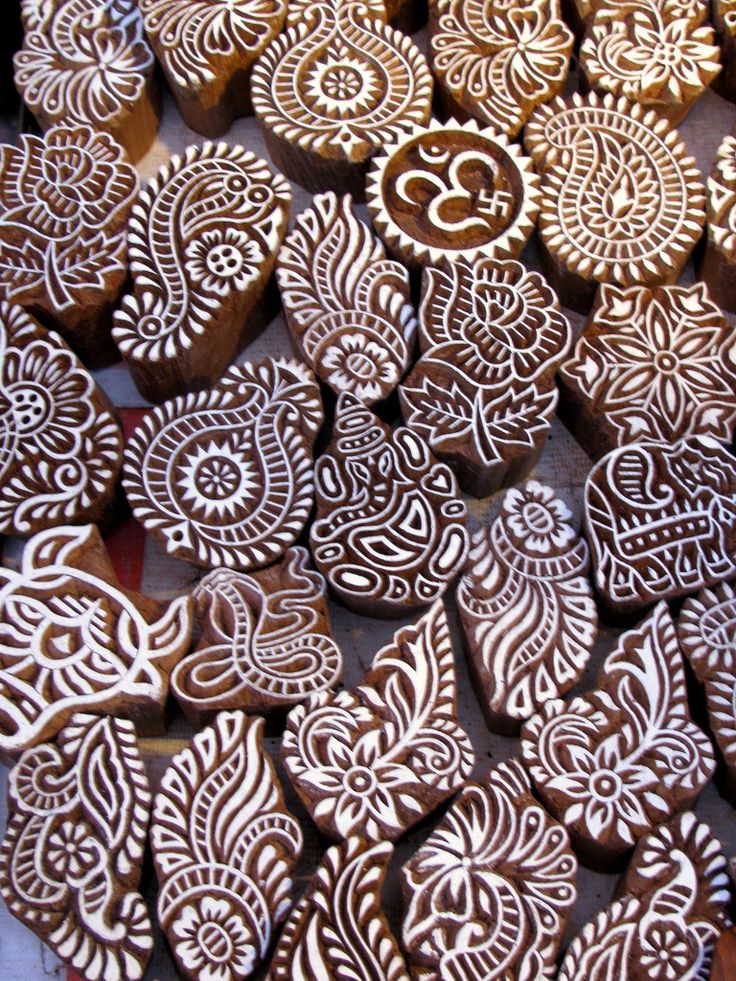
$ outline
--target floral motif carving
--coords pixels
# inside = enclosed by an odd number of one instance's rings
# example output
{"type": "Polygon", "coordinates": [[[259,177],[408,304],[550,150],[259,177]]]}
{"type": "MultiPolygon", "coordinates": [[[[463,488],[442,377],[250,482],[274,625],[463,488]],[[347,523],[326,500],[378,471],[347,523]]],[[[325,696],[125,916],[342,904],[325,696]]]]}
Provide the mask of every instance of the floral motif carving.
{"type": "Polygon", "coordinates": [[[260,363],[248,363],[231,368],[214,389],[170,400],[149,414],[131,437],[125,451],[123,485],[135,515],[174,555],[201,566],[247,569],[263,567],[279,559],[299,535],[311,511],[314,480],[311,448],[324,418],[318,388],[311,371],[296,362],[267,359],[260,363]]]}
{"type": "Polygon", "coordinates": [[[320,865],[283,928],[270,968],[269,981],[290,981],[296,977],[359,978],[374,981],[410,981],[404,962],[380,903],[380,894],[393,848],[387,841],[370,845],[355,836],[348,840],[327,850],[320,865]]]}
{"type": "Polygon", "coordinates": [[[153,946],[151,924],[146,904],[137,891],[142,866],[151,797],[132,721],[75,714],[61,732],[56,743],[46,743],[26,751],[9,775],[8,823],[0,854],[0,892],[10,912],[40,936],[65,963],[90,981],[124,978],[134,981],[143,977],[153,946]]]}
{"type": "Polygon", "coordinates": [[[109,314],[122,291],[127,273],[125,227],[139,187],[135,169],[124,161],[121,148],[107,135],[81,125],[52,127],[43,138],[21,133],[19,146],[0,145],[0,292],[3,297],[52,322],[85,357],[98,362],[114,349],[109,338],[109,314]]]}
{"type": "Polygon", "coordinates": [[[203,378],[215,384],[245,341],[252,339],[253,329],[243,329],[274,267],[276,254],[286,229],[291,198],[289,185],[264,162],[242,147],[208,143],[201,147],[191,147],[162,167],[140,196],[131,215],[128,236],[134,294],[124,298],[121,310],[115,313],[114,338],[141,391],[154,402],[202,385],[203,378]]]}
{"type": "Polygon", "coordinates": [[[696,981],[708,981],[714,946],[721,932],[731,924],[728,915],[731,893],[725,859],[719,842],[714,838],[708,825],[699,822],[694,814],[687,812],[658,827],[638,844],[625,875],[620,897],[588,924],[568,948],[558,976],[559,981],[606,981],[614,977],[623,981],[643,977],[664,981],[686,978],[696,981]]]}
{"type": "Polygon", "coordinates": [[[589,555],[585,541],[574,532],[571,512],[552,490],[533,481],[507,492],[500,512],[489,528],[475,532],[464,575],[457,590],[457,602],[479,700],[492,729],[515,732],[520,722],[534,714],[548,698],[565,694],[580,678],[588,662],[597,632],[597,611],[588,579],[589,555]]]}
{"type": "Polygon", "coordinates": [[[52,529],[33,536],[24,549],[20,572],[0,568],[0,750],[13,754],[54,736],[77,710],[87,710],[131,717],[142,721],[162,714],[168,691],[168,672],[189,645],[191,629],[190,602],[184,597],[165,605],[119,586],[97,528],[89,525],[52,529]]]}
{"type": "Polygon", "coordinates": [[[683,652],[690,663],[698,679],[705,687],[710,726],[726,764],[731,782],[736,788],[736,590],[729,583],[721,583],[711,589],[705,589],[696,597],[689,597],[683,605],[677,624],[678,637],[683,652]]]}
{"type": "Polygon", "coordinates": [[[335,693],[321,692],[290,711],[282,742],[283,763],[296,790],[321,831],[333,840],[358,835],[369,840],[394,840],[450,796],[471,773],[475,757],[469,739],[457,721],[454,664],[447,617],[440,600],[416,625],[399,628],[392,643],[380,650],[359,687],[335,693]]]}
{"type": "MultiPolygon", "coordinates": [[[[699,273],[706,283],[713,299],[722,307],[730,311],[736,311],[736,289],[734,271],[736,264],[736,134],[724,137],[719,147],[708,182],[707,215],[707,245],[699,273]]],[[[736,75],[733,61],[728,67],[736,75]]],[[[736,9],[734,22],[736,26],[736,9]]]]}
{"type": "Polygon", "coordinates": [[[342,672],[342,654],[331,635],[326,600],[326,584],[322,576],[312,569],[306,549],[295,547],[288,550],[279,564],[249,575],[225,569],[217,569],[202,579],[193,593],[195,608],[203,624],[203,633],[196,650],[178,663],[171,675],[172,691],[188,715],[195,719],[219,709],[241,708],[253,712],[264,712],[300,701],[314,692],[337,685],[342,672]]]}
{"type": "Polygon", "coordinates": [[[574,37],[561,18],[558,0],[536,0],[524,2],[517,0],[480,0],[470,3],[459,0],[433,0],[430,4],[430,50],[431,66],[440,86],[450,97],[450,110],[455,105],[462,111],[510,137],[516,136],[535,107],[560,93],[566,79],[574,37]]]}
{"type": "Polygon", "coordinates": [[[618,859],[644,834],[679,811],[692,806],[714,771],[713,751],[706,735],[690,720],[683,664],[673,623],[665,603],[660,603],[642,624],[624,634],[601,668],[597,689],[566,704],[558,699],[548,700],[522,730],[522,753],[542,802],[569,830],[579,854],[598,864],[618,859]]]}
{"type": "Polygon", "coordinates": [[[487,258],[518,258],[532,232],[539,209],[539,180],[528,157],[524,156],[518,146],[490,128],[482,129],[473,121],[461,125],[451,120],[445,126],[432,119],[426,127],[418,125],[385,149],[372,163],[366,186],[366,197],[373,224],[392,252],[411,266],[438,265],[447,260],[487,258]]]}
{"type": "Polygon", "coordinates": [[[736,459],[712,437],[689,437],[671,445],[643,441],[609,453],[591,471],[585,486],[585,525],[595,576],[595,585],[609,606],[624,613],[640,610],[656,600],[677,598],[736,574],[736,459]]]}
{"type": "Polygon", "coordinates": [[[220,712],[212,725],[196,735],[188,747],[174,756],[163,777],[152,814],[151,841],[159,885],[158,916],[180,970],[188,979],[233,981],[249,977],[265,957],[274,932],[291,908],[291,874],[301,851],[303,837],[298,823],[285,807],[275,768],[262,746],[264,719],[250,718],[241,712],[220,712]]]}
{"type": "Polygon", "coordinates": [[[562,365],[558,374],[561,391],[561,415],[590,455],[597,456],[625,444],[642,440],[673,442],[685,436],[705,434],[729,443],[736,421],[736,342],[732,328],[701,282],[689,287],[633,287],[625,291],[611,286],[601,286],[596,304],[572,358],[562,365]]]}
{"type": "Polygon", "coordinates": [[[580,65],[590,85],[654,108],[674,122],[681,120],[694,102],[710,84],[720,71],[720,52],[711,26],[702,24],[703,11],[694,5],[687,15],[676,16],[659,0],[619,0],[610,6],[604,2],[595,13],[580,49],[580,65]]]}
{"type": "Polygon", "coordinates": [[[424,271],[420,320],[420,339],[423,355],[399,390],[402,412],[408,426],[418,432],[428,443],[434,454],[453,468],[463,489],[480,497],[522,477],[533,466],[543,446],[557,402],[554,374],[570,346],[571,330],[555,296],[540,275],[511,260],[480,259],[471,264],[463,260],[424,271]]]}
{"type": "Polygon", "coordinates": [[[409,275],[403,266],[387,258],[382,244],[355,214],[349,194],[340,199],[333,192],[315,197],[310,208],[298,217],[295,229],[287,237],[278,257],[277,276],[292,342],[320,379],[337,392],[350,391],[360,400],[370,405],[389,396],[409,367],[416,330],[416,319],[409,298],[409,275]]]}
{"type": "Polygon", "coordinates": [[[122,463],[122,434],[105,398],[90,375],[56,334],[43,329],[17,306],[0,303],[0,511],[0,532],[27,536],[53,525],[101,520],[113,502],[117,477],[122,463]]]}
{"type": "Polygon", "coordinates": [[[23,0],[21,8],[25,34],[22,49],[14,56],[15,84],[26,104],[44,128],[65,121],[88,124],[109,134],[126,149],[134,161],[142,156],[153,139],[158,125],[158,116],[153,54],[145,38],[141,16],[136,0],[23,0]]]}
{"type": "Polygon", "coordinates": [[[534,111],[525,131],[525,147],[542,173],[542,202],[539,221],[540,236],[555,263],[588,282],[612,282],[625,286],[674,282],[703,230],[705,195],[698,169],[673,128],[655,114],[625,99],[592,94],[557,100],[534,111]]]}
{"type": "Polygon", "coordinates": [[[433,832],[402,869],[405,915],[402,936],[417,976],[426,981],[441,981],[446,978],[489,978],[494,977],[545,978],[554,976],[556,955],[576,893],[577,862],[570,849],[567,833],[533,798],[529,778],[521,764],[513,760],[494,769],[486,781],[467,784],[433,832]]]}
{"type": "Polygon", "coordinates": [[[314,561],[339,599],[352,609],[369,615],[394,616],[422,607],[440,596],[460,569],[467,550],[466,507],[459,494],[453,474],[445,464],[438,463],[423,440],[404,426],[392,431],[352,395],[344,393],[338,398],[332,442],[317,462],[315,475],[317,516],[309,534],[314,561]]]}

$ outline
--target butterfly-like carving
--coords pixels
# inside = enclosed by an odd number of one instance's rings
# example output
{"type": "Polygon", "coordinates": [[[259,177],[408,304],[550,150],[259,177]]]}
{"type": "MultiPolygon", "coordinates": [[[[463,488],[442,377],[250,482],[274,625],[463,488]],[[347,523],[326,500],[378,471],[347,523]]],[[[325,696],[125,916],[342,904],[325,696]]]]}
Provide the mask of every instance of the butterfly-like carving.
{"type": "Polygon", "coordinates": [[[400,628],[391,644],[379,651],[361,685],[351,690],[318,693],[289,713],[282,743],[283,762],[296,790],[322,832],[334,840],[356,835],[371,840],[394,840],[449,796],[471,773],[474,760],[472,745],[457,719],[454,662],[447,619],[441,600],[416,625],[400,628]]]}
{"type": "Polygon", "coordinates": [[[114,978],[142,979],[153,948],[151,921],[145,903],[137,890],[143,862],[151,799],[145,770],[132,721],[81,714],[73,715],[54,743],[45,743],[26,751],[9,774],[8,824],[0,853],[0,891],[10,911],[43,939],[62,960],[89,981],[109,981],[114,978]]]}
{"type": "Polygon", "coordinates": [[[263,719],[249,717],[241,712],[221,712],[211,726],[194,736],[192,743],[173,758],[163,777],[154,804],[151,826],[151,844],[159,882],[158,917],[180,970],[187,978],[210,981],[215,978],[237,979],[250,976],[267,954],[273,933],[291,908],[291,874],[301,851],[302,837],[299,824],[286,809],[273,764],[262,748],[263,719]]]}

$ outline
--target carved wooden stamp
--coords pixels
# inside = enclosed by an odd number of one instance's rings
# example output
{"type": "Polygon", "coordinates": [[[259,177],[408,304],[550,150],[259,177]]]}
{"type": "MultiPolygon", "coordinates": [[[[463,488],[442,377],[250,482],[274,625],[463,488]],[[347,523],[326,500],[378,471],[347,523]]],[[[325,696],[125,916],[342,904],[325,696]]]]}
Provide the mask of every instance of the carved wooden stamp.
{"type": "Polygon", "coordinates": [[[196,610],[204,627],[197,649],[178,663],[171,676],[171,689],[189,718],[196,723],[221,709],[237,708],[262,713],[299,703],[312,693],[336,686],[342,674],[342,654],[331,633],[324,578],[312,569],[307,550],[298,546],[288,550],[280,563],[249,575],[226,569],[218,569],[201,579],[193,595],[196,610]]]}
{"type": "Polygon", "coordinates": [[[386,25],[386,8],[380,0],[291,0],[288,7],[287,28],[266,50],[253,68],[251,84],[252,103],[271,157],[280,170],[311,191],[332,190],[362,196],[367,163],[378,150],[412,128],[427,123],[431,112],[432,78],[422,53],[407,36],[386,25]]]}
{"type": "Polygon", "coordinates": [[[644,440],[671,442],[690,435],[710,435],[728,444],[736,423],[736,338],[730,325],[701,282],[690,286],[633,287],[625,290],[610,286],[600,286],[596,301],[572,358],[563,364],[557,373],[560,390],[560,417],[593,459],[623,445],[644,440]]]}
{"type": "Polygon", "coordinates": [[[27,750],[9,774],[8,823],[0,854],[0,892],[10,912],[33,931],[65,962],[88,981],[109,981],[114,978],[142,979],[153,948],[151,924],[146,904],[137,890],[141,875],[151,799],[144,765],[137,745],[134,725],[131,721],[81,714],[72,716],[56,741],[27,750]]]}
{"type": "Polygon", "coordinates": [[[119,585],[96,526],[55,528],[35,535],[24,548],[21,570],[0,569],[0,750],[12,755],[53,737],[78,710],[102,712],[133,719],[140,728],[159,729],[168,691],[168,675],[173,665],[188,648],[191,630],[190,601],[184,597],[165,605],[119,585]]]}
{"type": "Polygon", "coordinates": [[[474,756],[470,741],[457,720],[455,672],[447,618],[440,600],[415,624],[398,629],[392,642],[378,652],[360,686],[350,690],[318,693],[289,713],[282,743],[282,762],[297,792],[322,833],[334,841],[356,835],[371,840],[395,840],[455,792],[472,771],[474,756]]]}
{"type": "Polygon", "coordinates": [[[126,224],[138,190],[136,170],[124,160],[122,150],[107,134],[95,132],[86,125],[54,126],[41,138],[26,133],[19,136],[20,146],[0,145],[0,294],[58,329],[87,362],[95,365],[115,360],[117,352],[109,334],[113,309],[121,295],[127,275],[126,224]]]}
{"type": "Polygon", "coordinates": [[[535,110],[525,130],[524,146],[542,173],[542,200],[538,226],[548,267],[547,273],[564,306],[588,313],[597,283],[657,285],[676,282],[688,257],[700,237],[705,219],[705,192],[697,167],[675,130],[655,113],[625,99],[592,94],[556,100],[535,110]]]}
{"type": "Polygon", "coordinates": [[[518,258],[531,235],[539,210],[539,180],[528,157],[522,154],[520,147],[490,128],[482,129],[472,120],[462,125],[450,120],[445,126],[432,119],[426,127],[418,125],[382,151],[372,164],[366,184],[366,198],[373,223],[393,254],[411,267],[437,265],[446,260],[486,258],[518,258]]]}
{"type": "MultiPolygon", "coordinates": [[[[699,272],[706,283],[712,297],[719,305],[732,312],[736,312],[736,133],[724,138],[719,147],[712,171],[707,183],[707,245],[699,272]]],[[[736,22],[736,8],[734,14],[736,22]]]]}
{"type": "Polygon", "coordinates": [[[122,465],[122,433],[108,400],[85,369],[56,333],[45,330],[19,307],[0,302],[0,528],[0,532],[26,536],[58,524],[100,522],[109,518],[115,502],[116,481],[122,465]]]}
{"type": "Polygon", "coordinates": [[[683,652],[690,663],[697,678],[704,685],[710,726],[726,766],[731,799],[736,799],[736,592],[733,586],[727,583],[721,583],[711,589],[705,589],[696,597],[689,597],[683,605],[677,624],[678,638],[683,652]]]}
{"type": "Polygon", "coordinates": [[[191,129],[210,137],[223,135],[235,119],[251,111],[249,90],[250,70],[253,63],[280,31],[286,14],[287,0],[196,0],[184,4],[177,0],[140,0],[139,4],[145,30],[184,120],[191,129]]]}
{"type": "Polygon", "coordinates": [[[248,363],[231,368],[216,387],[206,392],[178,397],[151,411],[131,437],[125,450],[123,485],[136,518],[162,542],[170,554],[206,568],[225,567],[245,570],[265,566],[280,558],[301,532],[311,512],[314,482],[312,448],[323,419],[319,390],[311,371],[297,362],[266,359],[260,363],[248,363]]]}
{"type": "Polygon", "coordinates": [[[692,806],[714,771],[713,751],[707,736],[690,720],[683,663],[672,618],[662,602],[642,624],[624,634],[601,668],[596,689],[567,703],[553,698],[522,728],[522,754],[543,803],[567,828],[579,857],[597,870],[620,860],[637,840],[674,814],[692,806]]]}
{"type": "Polygon", "coordinates": [[[556,296],[537,272],[529,272],[517,261],[480,259],[471,264],[462,260],[424,271],[420,315],[420,342],[423,354],[399,390],[402,412],[407,425],[426,439],[433,454],[453,468],[462,489],[480,498],[523,478],[535,464],[542,450],[558,400],[554,373],[568,351],[572,335],[569,324],[560,311],[556,296]]]}
{"type": "Polygon", "coordinates": [[[87,123],[94,129],[108,133],[124,147],[133,163],[144,155],[154,139],[159,124],[160,102],[154,67],[154,56],[146,40],[137,0],[22,0],[21,9],[25,34],[22,49],[14,55],[15,83],[25,103],[44,129],[61,122],[87,123]]]}
{"type": "Polygon", "coordinates": [[[551,489],[533,481],[507,492],[500,512],[489,528],[479,530],[473,537],[466,569],[457,591],[457,602],[476,693],[491,730],[515,734],[521,722],[533,715],[548,698],[563,695],[582,677],[597,635],[597,611],[588,579],[589,557],[587,546],[572,527],[570,511],[551,489]]]}
{"type": "Polygon", "coordinates": [[[490,0],[469,4],[459,0],[430,0],[430,64],[437,83],[444,115],[461,121],[471,117],[511,137],[517,135],[535,107],[560,93],[567,77],[574,37],[562,19],[558,0],[533,0],[529,2],[490,0]]]}
{"type": "Polygon", "coordinates": [[[674,599],[736,575],[736,458],[712,437],[690,437],[671,445],[644,441],[612,452],[594,466],[586,482],[584,523],[595,574],[594,583],[606,605],[613,611],[625,615],[641,611],[658,599],[674,599]]]}
{"type": "Polygon", "coordinates": [[[589,85],[597,90],[625,97],[653,109],[675,126],[680,122],[720,71],[720,52],[711,26],[702,24],[704,11],[694,4],[689,15],[673,11],[661,0],[619,0],[611,5],[601,4],[592,17],[580,50],[580,67],[589,85]]]}
{"type": "Polygon", "coordinates": [[[721,56],[723,69],[715,80],[714,89],[725,98],[733,102],[736,101],[736,0],[713,0],[711,7],[711,14],[718,42],[721,44],[722,52],[721,56]]]}
{"type": "Polygon", "coordinates": [[[347,977],[382,981],[410,981],[403,958],[380,904],[380,895],[393,849],[390,843],[382,841],[371,845],[355,836],[342,844],[330,847],[282,930],[268,974],[269,981],[290,981],[298,977],[306,979],[347,977]]]}
{"type": "Polygon", "coordinates": [[[343,390],[351,393],[369,406],[388,397],[410,366],[417,323],[409,298],[409,276],[404,266],[386,258],[384,247],[368,226],[356,217],[349,194],[340,199],[333,192],[315,197],[310,208],[298,217],[295,229],[288,235],[279,253],[276,272],[287,322],[294,347],[322,381],[339,394],[343,390]]]}
{"type": "Polygon", "coordinates": [[[262,748],[263,718],[250,718],[242,712],[220,712],[213,725],[196,734],[189,746],[172,758],[155,800],[151,824],[151,842],[159,885],[158,917],[182,976],[198,981],[248,978],[266,956],[273,935],[291,907],[291,874],[301,851],[303,837],[297,821],[286,809],[274,765],[262,748]]]}
{"type": "Polygon", "coordinates": [[[617,899],[586,925],[567,950],[558,977],[559,981],[601,981],[613,977],[626,981],[637,978],[709,980],[712,953],[718,936],[730,923],[728,913],[731,891],[722,848],[707,825],[698,821],[693,813],[687,812],[660,826],[639,842],[628,867],[617,899]]]}
{"type": "Polygon", "coordinates": [[[340,601],[357,612],[380,617],[400,616],[422,607],[440,597],[463,565],[467,549],[466,508],[449,467],[436,461],[423,440],[404,426],[392,431],[351,394],[343,394],[338,398],[332,442],[316,463],[315,486],[317,517],[310,530],[310,543],[315,563],[340,601]]]}
{"type": "Polygon", "coordinates": [[[564,828],[551,818],[533,797],[529,778],[521,764],[514,760],[496,767],[485,781],[467,784],[429,838],[402,868],[404,904],[403,940],[417,978],[436,981],[448,978],[535,977],[551,976],[569,912],[577,896],[575,884],[577,863],[564,828]]]}
{"type": "Polygon", "coordinates": [[[130,218],[128,239],[134,290],[116,314],[113,335],[141,393],[154,403],[184,392],[214,385],[237,353],[264,324],[248,320],[270,277],[287,224],[291,199],[290,186],[263,161],[241,147],[207,143],[172,158],[142,192],[130,218]]]}

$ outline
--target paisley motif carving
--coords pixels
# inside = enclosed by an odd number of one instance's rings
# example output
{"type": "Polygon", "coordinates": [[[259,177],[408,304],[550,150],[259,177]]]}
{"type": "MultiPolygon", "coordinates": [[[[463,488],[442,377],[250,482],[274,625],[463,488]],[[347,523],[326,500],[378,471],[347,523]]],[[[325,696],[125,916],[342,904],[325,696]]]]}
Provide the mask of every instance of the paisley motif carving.
{"type": "Polygon", "coordinates": [[[320,865],[283,928],[268,974],[269,981],[289,981],[314,977],[370,979],[374,981],[410,981],[404,962],[380,903],[380,894],[393,848],[387,841],[369,845],[355,836],[344,843],[327,849],[320,865]]]}
{"type": "Polygon", "coordinates": [[[432,69],[445,99],[448,115],[461,118],[466,114],[510,137],[517,136],[534,107],[559,94],[567,76],[574,37],[561,18],[558,0],[473,0],[431,0],[430,5],[430,60],[432,69]]]}
{"type": "Polygon", "coordinates": [[[109,134],[126,149],[133,162],[143,156],[153,140],[158,126],[158,93],[154,71],[154,58],[146,40],[137,0],[22,0],[21,11],[25,34],[22,49],[14,55],[15,84],[24,101],[44,129],[61,122],[84,123],[109,134]]]}
{"type": "Polygon", "coordinates": [[[476,692],[491,729],[512,733],[549,698],[565,694],[582,676],[596,639],[598,617],[588,577],[589,557],[586,543],[575,532],[570,511],[551,489],[531,481],[506,493],[500,512],[490,526],[475,533],[464,575],[458,587],[457,602],[476,688],[476,692]]]}
{"type": "Polygon", "coordinates": [[[260,363],[248,363],[231,368],[214,389],[173,399],[149,413],[129,440],[125,453],[123,485],[136,518],[162,542],[169,553],[201,566],[249,569],[265,566],[279,559],[299,535],[311,512],[314,482],[311,448],[324,418],[318,388],[311,372],[296,362],[267,359],[260,363]]]}
{"type": "Polygon", "coordinates": [[[123,159],[123,151],[107,134],[97,133],[85,125],[52,127],[43,138],[21,133],[18,147],[0,144],[0,295],[57,327],[86,360],[97,363],[111,358],[115,350],[109,336],[111,309],[122,293],[127,273],[125,227],[138,190],[136,170],[123,159]]]}
{"type": "Polygon", "coordinates": [[[711,435],[724,442],[730,442],[736,422],[736,342],[732,328],[701,282],[688,287],[633,287],[624,291],[607,285],[600,288],[594,309],[572,356],[557,372],[561,393],[560,415],[593,459],[621,445],[644,440],[671,442],[690,435],[711,435]]]}
{"type": "Polygon", "coordinates": [[[732,797],[736,797],[736,592],[731,584],[721,583],[711,589],[705,589],[696,597],[689,597],[683,605],[677,624],[678,637],[683,652],[690,663],[697,678],[705,688],[710,726],[727,767],[732,797]]]}
{"type": "Polygon", "coordinates": [[[190,0],[186,3],[176,0],[139,0],[145,31],[165,74],[182,116],[190,127],[209,136],[223,135],[236,117],[244,114],[249,106],[249,68],[281,29],[287,9],[287,0],[190,0]]]}
{"type": "Polygon", "coordinates": [[[637,284],[652,285],[676,281],[692,248],[700,237],[704,222],[704,190],[696,164],[667,122],[625,99],[592,94],[556,100],[534,111],[525,131],[525,147],[542,173],[542,202],[539,221],[540,236],[551,257],[561,268],[588,282],[611,282],[626,286],[637,284]]]}
{"type": "Polygon", "coordinates": [[[331,633],[326,600],[326,584],[324,578],[312,569],[306,549],[295,547],[288,550],[279,564],[249,575],[225,569],[215,570],[200,581],[193,595],[196,610],[203,624],[203,633],[196,650],[178,663],[171,676],[172,691],[188,716],[196,721],[219,709],[238,708],[261,713],[298,702],[314,692],[337,685],[342,672],[342,654],[331,633]]]}
{"type": "Polygon", "coordinates": [[[338,398],[332,441],[315,466],[317,517],[309,534],[314,561],[339,599],[352,609],[372,616],[398,616],[428,604],[441,595],[462,566],[467,548],[466,508],[449,467],[436,461],[423,440],[404,426],[392,432],[352,395],[344,393],[338,398]]]}
{"type": "Polygon", "coordinates": [[[618,860],[644,834],[679,811],[692,806],[714,771],[713,751],[706,735],[690,720],[683,665],[672,618],[662,602],[640,626],[623,634],[615,650],[607,657],[598,676],[598,688],[566,703],[556,699],[548,700],[522,730],[522,754],[538,793],[548,810],[567,827],[579,855],[599,868],[606,862],[618,860]]]}
{"type": "Polygon", "coordinates": [[[340,199],[333,192],[313,198],[312,207],[300,215],[293,230],[287,237],[278,257],[277,276],[288,326],[295,347],[322,381],[338,393],[345,390],[369,405],[388,397],[410,365],[417,320],[409,299],[409,278],[405,267],[387,258],[382,244],[354,212],[349,194],[340,199]]]}
{"type": "Polygon", "coordinates": [[[482,498],[506,484],[518,481],[534,465],[546,439],[557,402],[554,374],[570,345],[571,329],[559,308],[557,298],[540,275],[511,260],[480,259],[471,264],[463,260],[424,271],[420,315],[420,344],[424,353],[399,391],[402,412],[407,424],[427,441],[432,452],[454,469],[463,490],[482,498]]]}
{"type": "Polygon", "coordinates": [[[52,529],[35,535],[24,548],[20,572],[0,568],[0,750],[12,755],[55,735],[75,711],[86,710],[130,717],[150,724],[160,718],[168,692],[168,672],[189,645],[191,629],[190,601],[184,597],[165,605],[123,588],[118,584],[96,525],[52,529]]]}
{"type": "Polygon", "coordinates": [[[544,811],[532,796],[529,778],[521,764],[514,760],[496,767],[484,782],[467,784],[428,839],[402,868],[404,901],[403,940],[417,977],[425,981],[442,981],[447,978],[553,978],[556,955],[576,893],[577,862],[570,849],[566,831],[544,811]]]}
{"type": "Polygon", "coordinates": [[[398,629],[393,642],[379,651],[359,687],[347,691],[318,693],[289,713],[282,741],[282,760],[294,787],[322,833],[334,840],[357,835],[370,840],[395,840],[450,796],[471,773],[475,756],[469,739],[457,720],[454,662],[446,614],[440,600],[416,624],[398,629]]]}
{"type": "Polygon", "coordinates": [[[115,486],[122,463],[122,433],[101,390],[57,334],[45,330],[16,306],[0,302],[0,532],[26,536],[53,525],[103,520],[115,499],[115,486]]]}
{"type": "Polygon", "coordinates": [[[539,180],[528,157],[523,156],[519,147],[491,128],[481,129],[473,121],[460,125],[451,119],[445,126],[432,119],[426,127],[418,125],[384,149],[372,164],[366,184],[366,197],[373,224],[392,252],[409,266],[437,265],[449,260],[486,258],[518,258],[532,232],[539,209],[539,180]]]}
{"type": "Polygon", "coordinates": [[[633,981],[637,978],[709,980],[713,948],[721,932],[731,924],[728,915],[731,891],[722,848],[706,823],[699,822],[694,814],[687,812],[660,826],[638,844],[625,875],[620,897],[588,924],[568,948],[558,976],[559,981],[633,981]]]}
{"type": "Polygon", "coordinates": [[[736,574],[736,459],[712,437],[693,437],[671,444],[643,442],[611,452],[592,468],[585,487],[585,528],[592,555],[595,584],[607,604],[623,614],[640,610],[658,599],[674,599],[736,574]]]}
{"type": "Polygon", "coordinates": [[[252,102],[272,157],[281,170],[313,191],[335,188],[335,174],[341,182],[351,165],[362,178],[364,163],[386,143],[390,143],[414,125],[427,123],[431,111],[432,79],[424,57],[409,38],[387,25],[385,6],[375,0],[321,0],[289,4],[287,29],[269,46],[253,68],[251,86],[252,102]]]}
{"type": "Polygon", "coordinates": [[[54,743],[46,743],[26,751],[9,775],[8,822],[0,853],[0,892],[10,912],[45,941],[57,956],[89,981],[109,981],[114,978],[142,979],[153,948],[151,924],[146,904],[137,890],[142,868],[151,797],[133,722],[79,713],[73,716],[54,743]]]}
{"type": "Polygon", "coordinates": [[[182,975],[198,981],[229,980],[248,978],[266,956],[273,934],[291,907],[291,875],[302,848],[302,834],[298,823],[285,807],[275,768],[262,746],[264,719],[251,718],[240,712],[220,712],[213,725],[196,734],[188,747],[174,756],[163,777],[154,804],[151,826],[151,844],[159,883],[158,918],[182,975]]]}
{"type": "Polygon", "coordinates": [[[688,15],[674,16],[660,0],[618,0],[610,6],[606,3],[600,4],[587,30],[580,51],[580,65],[590,86],[633,100],[656,110],[674,123],[680,122],[720,71],[720,54],[711,25],[703,25],[703,10],[693,5],[688,15]]]}
{"type": "Polygon", "coordinates": [[[142,192],[130,218],[128,237],[134,293],[123,300],[122,309],[115,314],[114,338],[142,393],[155,402],[218,380],[240,347],[254,336],[252,327],[245,331],[247,318],[260,296],[274,266],[276,253],[286,230],[291,199],[290,186],[263,161],[241,147],[208,143],[201,147],[189,147],[182,156],[174,156],[142,192]]]}

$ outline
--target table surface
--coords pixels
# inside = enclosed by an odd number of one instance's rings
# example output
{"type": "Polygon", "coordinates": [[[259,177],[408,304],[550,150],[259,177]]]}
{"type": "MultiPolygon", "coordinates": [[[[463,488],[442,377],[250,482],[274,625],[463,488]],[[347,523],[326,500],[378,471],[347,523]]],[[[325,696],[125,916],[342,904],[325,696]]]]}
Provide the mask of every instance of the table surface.
{"type": "MultiPolygon", "coordinates": [[[[141,592],[166,599],[192,588],[201,575],[197,569],[167,555],[156,540],[142,534],[132,521],[115,534],[115,554],[133,561],[132,575],[140,580],[141,592]]],[[[475,778],[482,778],[495,765],[519,754],[519,739],[493,735],[487,730],[461,653],[452,591],[446,597],[456,653],[459,716],[471,738],[476,754],[475,778]]],[[[33,981],[47,977],[65,978],[66,970],[42,942],[0,906],[0,958],[2,981],[33,981]]],[[[591,462],[559,421],[555,420],[540,460],[532,476],[555,489],[580,521],[583,485],[591,462]]],[[[359,616],[330,601],[331,628],[345,655],[345,686],[357,684],[376,653],[405,621],[378,621],[359,616]]],[[[678,129],[704,176],[709,174],[720,140],[736,126],[736,106],[707,91],[678,129]]],[[[207,140],[185,127],[171,99],[166,95],[162,123],[155,143],[137,166],[143,183],[172,155],[207,140]]],[[[293,791],[279,761],[279,734],[268,734],[264,743],[277,766],[290,810],[302,821],[306,843],[295,877],[295,900],[318,864],[325,846],[293,791]]],[[[565,946],[594,915],[611,901],[618,876],[599,874],[581,867],[578,876],[578,901],[572,912],[564,940],[565,946]]],[[[383,895],[383,906],[396,933],[400,933],[401,913],[399,869],[431,831],[436,819],[431,819],[397,843],[383,895]]],[[[178,710],[166,738],[141,740],[150,779],[154,792],[171,756],[185,745],[194,732],[178,710]]],[[[694,811],[708,823],[729,857],[736,854],[736,824],[733,811],[710,782],[694,811]]],[[[148,406],[136,390],[124,365],[118,364],[94,374],[130,424],[148,406]]],[[[282,313],[242,353],[238,360],[257,360],[265,356],[293,356],[282,313]]],[[[239,143],[268,160],[264,141],[253,117],[237,121],[222,140],[230,144],[239,143]]],[[[160,932],[154,923],[155,951],[145,976],[146,980],[169,981],[177,976],[160,932]]],[[[591,689],[603,657],[612,649],[620,631],[602,627],[588,670],[575,691],[591,689]]],[[[502,494],[482,500],[467,498],[472,529],[488,524],[495,514],[502,494]]],[[[148,858],[141,887],[153,913],[155,909],[155,878],[148,858]]],[[[312,196],[292,182],[293,196],[291,221],[309,205],[312,196]]],[[[10,539],[4,543],[4,564],[16,566],[24,543],[10,539]]],[[[5,768],[0,766],[0,829],[5,827],[5,768]]],[[[530,243],[521,260],[529,267],[540,269],[535,242],[530,243]]],[[[583,318],[566,310],[577,334],[582,330],[583,318]]],[[[689,263],[681,280],[690,283],[695,276],[689,263]]],[[[422,30],[414,39],[426,51],[426,35],[422,30]]],[[[567,87],[574,91],[577,79],[573,73],[567,87]]],[[[360,217],[368,217],[364,206],[357,207],[360,217]]]]}

